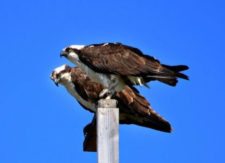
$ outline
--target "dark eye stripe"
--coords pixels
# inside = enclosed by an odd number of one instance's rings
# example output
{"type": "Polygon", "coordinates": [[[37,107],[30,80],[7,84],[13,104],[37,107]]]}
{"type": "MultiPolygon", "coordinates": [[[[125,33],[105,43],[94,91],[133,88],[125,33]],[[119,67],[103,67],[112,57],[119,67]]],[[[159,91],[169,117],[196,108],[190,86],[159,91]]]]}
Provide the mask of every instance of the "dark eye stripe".
{"type": "Polygon", "coordinates": [[[67,47],[65,50],[65,52],[70,52],[71,48],[67,47]]]}

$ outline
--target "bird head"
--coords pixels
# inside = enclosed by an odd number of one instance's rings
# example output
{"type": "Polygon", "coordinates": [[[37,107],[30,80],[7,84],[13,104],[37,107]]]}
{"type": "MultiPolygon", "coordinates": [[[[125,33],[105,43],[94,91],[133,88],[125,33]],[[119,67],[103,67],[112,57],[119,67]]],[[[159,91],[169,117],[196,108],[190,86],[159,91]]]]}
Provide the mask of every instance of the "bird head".
{"type": "Polygon", "coordinates": [[[60,84],[64,84],[62,83],[67,82],[71,80],[71,74],[70,76],[71,68],[71,67],[65,64],[63,65],[58,67],[54,69],[50,76],[51,80],[53,80],[53,81],[56,85],[57,87],[60,84]]]}
{"type": "Polygon", "coordinates": [[[84,48],[84,45],[71,45],[67,47],[65,47],[65,48],[61,50],[60,57],[64,57],[66,58],[75,64],[77,64],[79,61],[79,56],[78,56],[81,49],[84,48]]]}

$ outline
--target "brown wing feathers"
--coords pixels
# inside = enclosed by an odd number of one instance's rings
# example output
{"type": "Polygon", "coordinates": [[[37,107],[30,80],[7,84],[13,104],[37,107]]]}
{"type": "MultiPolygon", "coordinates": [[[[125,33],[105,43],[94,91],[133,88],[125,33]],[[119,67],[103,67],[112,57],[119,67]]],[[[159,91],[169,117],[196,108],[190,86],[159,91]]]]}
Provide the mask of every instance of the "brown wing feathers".
{"type": "MultiPolygon", "coordinates": [[[[124,90],[120,92],[116,93],[115,97],[118,101],[118,105],[120,109],[120,122],[123,123],[130,124],[134,124],[166,132],[170,132],[171,130],[170,124],[161,117],[153,110],[148,102],[144,97],[139,94],[138,94],[136,90],[126,86],[124,90]]],[[[90,80],[90,78],[78,68],[74,68],[71,72],[72,76],[72,79],[75,85],[75,87],[79,88],[81,88],[77,90],[81,97],[85,98],[91,102],[96,104],[99,99],[99,94],[103,89],[102,85],[99,84],[90,80]]]]}
{"type": "Polygon", "coordinates": [[[94,102],[98,102],[96,101],[99,100],[99,95],[102,90],[103,90],[103,86],[102,85],[92,81],[80,68],[76,67],[74,68],[72,68],[71,72],[72,80],[75,86],[75,88],[82,98],[83,98],[88,101],[94,102]]]}
{"type": "Polygon", "coordinates": [[[79,56],[80,60],[97,72],[108,73],[112,73],[124,76],[141,76],[149,80],[159,80],[170,85],[175,85],[177,82],[177,78],[189,79],[186,75],[180,72],[188,69],[188,67],[183,65],[175,66],[170,66],[162,64],[157,60],[150,56],[143,54],[139,49],[124,45],[110,43],[106,45],[101,44],[97,44],[93,46],[88,46],[82,49],[79,56]],[[96,48],[93,52],[92,48],[96,48]]]}
{"type": "Polygon", "coordinates": [[[127,86],[123,91],[117,93],[116,98],[119,102],[120,101],[119,105],[123,105],[126,104],[126,106],[124,107],[120,107],[123,109],[127,109],[127,108],[133,113],[137,115],[132,117],[128,115],[128,117],[127,118],[131,120],[134,124],[137,124],[145,127],[152,128],[163,131],[167,132],[171,132],[171,128],[170,124],[154,111],[151,107],[149,103],[144,97],[139,94],[135,93],[131,88],[127,86]]]}

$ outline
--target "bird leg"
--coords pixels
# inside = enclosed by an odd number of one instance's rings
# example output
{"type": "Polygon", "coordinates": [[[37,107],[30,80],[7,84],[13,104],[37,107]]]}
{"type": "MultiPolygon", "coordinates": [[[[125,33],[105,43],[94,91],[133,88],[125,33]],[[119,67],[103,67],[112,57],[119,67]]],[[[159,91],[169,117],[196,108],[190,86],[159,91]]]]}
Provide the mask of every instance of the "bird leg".
{"type": "Polygon", "coordinates": [[[106,97],[107,98],[111,93],[109,89],[107,88],[104,89],[100,92],[99,97],[102,98],[106,97]]]}
{"type": "Polygon", "coordinates": [[[100,93],[99,96],[100,98],[104,98],[105,96],[105,99],[111,99],[111,98],[114,94],[116,91],[115,89],[118,83],[118,81],[115,77],[111,77],[111,82],[108,88],[103,89],[100,93]]]}

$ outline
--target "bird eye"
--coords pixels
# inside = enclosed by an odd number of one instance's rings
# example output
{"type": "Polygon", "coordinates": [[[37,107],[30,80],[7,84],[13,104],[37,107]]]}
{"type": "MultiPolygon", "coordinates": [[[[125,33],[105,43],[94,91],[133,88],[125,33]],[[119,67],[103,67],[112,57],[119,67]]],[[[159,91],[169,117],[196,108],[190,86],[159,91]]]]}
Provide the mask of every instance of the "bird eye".
{"type": "Polygon", "coordinates": [[[60,75],[61,74],[56,74],[56,78],[59,79],[60,75]]]}
{"type": "Polygon", "coordinates": [[[70,49],[69,47],[65,49],[65,52],[69,53],[70,51],[71,53],[71,47],[70,49]]]}

